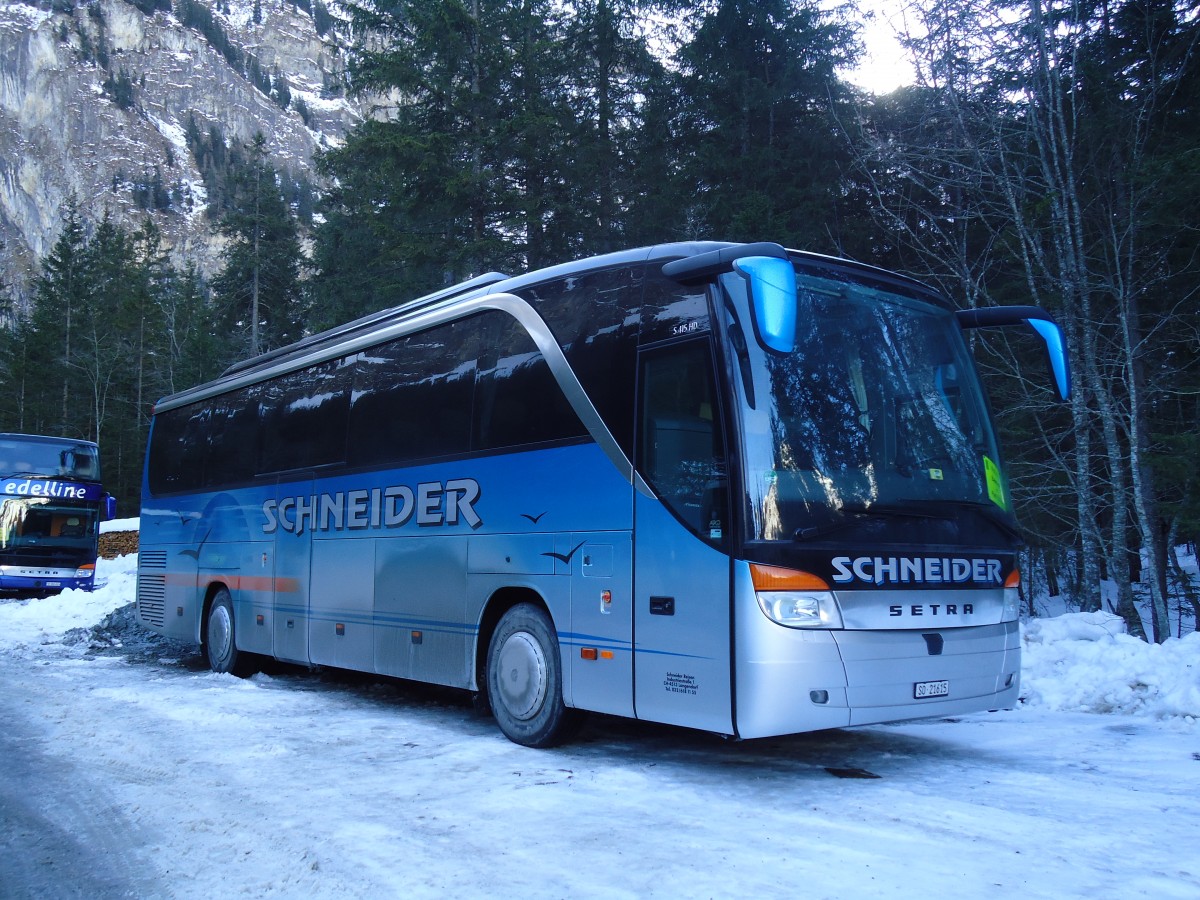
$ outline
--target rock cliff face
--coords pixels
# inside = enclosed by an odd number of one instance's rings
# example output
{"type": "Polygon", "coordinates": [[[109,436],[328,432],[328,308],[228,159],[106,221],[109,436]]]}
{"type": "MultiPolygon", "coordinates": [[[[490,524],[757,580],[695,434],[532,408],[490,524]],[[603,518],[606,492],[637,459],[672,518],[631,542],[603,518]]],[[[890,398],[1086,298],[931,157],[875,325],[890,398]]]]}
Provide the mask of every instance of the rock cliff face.
{"type": "Polygon", "coordinates": [[[243,60],[254,58],[263,72],[284,77],[292,100],[285,109],[230,62],[209,37],[180,23],[178,0],[173,11],[142,12],[153,2],[49,0],[0,0],[0,287],[11,286],[18,297],[25,295],[39,260],[52,248],[61,228],[64,205],[73,195],[87,220],[98,221],[106,211],[132,231],[151,215],[177,262],[191,261],[210,274],[219,264],[219,244],[204,213],[206,198],[201,173],[187,146],[184,133],[190,116],[204,132],[215,125],[228,141],[248,142],[261,131],[274,167],[303,177],[311,172],[314,152],[339,140],[360,115],[355,105],[326,88],[338,84],[343,55],[335,28],[318,35],[311,13],[286,0],[189,0],[209,11],[220,32],[243,60]],[[170,205],[146,209],[144,186],[152,179],[170,192],[170,205]]]}

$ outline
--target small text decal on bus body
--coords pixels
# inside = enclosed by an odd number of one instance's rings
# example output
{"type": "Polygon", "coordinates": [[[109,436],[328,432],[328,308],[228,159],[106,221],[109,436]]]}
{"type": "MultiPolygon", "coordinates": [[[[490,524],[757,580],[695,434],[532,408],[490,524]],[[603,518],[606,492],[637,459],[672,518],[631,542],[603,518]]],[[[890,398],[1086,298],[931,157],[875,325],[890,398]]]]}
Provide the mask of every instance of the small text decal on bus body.
{"type": "Polygon", "coordinates": [[[473,506],[482,493],[478,482],[467,478],[437,482],[421,482],[414,488],[404,485],[297,496],[266,500],[262,508],[266,520],[263,526],[263,534],[273,534],[280,530],[299,535],[307,531],[339,531],[347,529],[399,528],[414,518],[418,526],[457,526],[461,520],[474,529],[482,526],[482,520],[473,506]]]}

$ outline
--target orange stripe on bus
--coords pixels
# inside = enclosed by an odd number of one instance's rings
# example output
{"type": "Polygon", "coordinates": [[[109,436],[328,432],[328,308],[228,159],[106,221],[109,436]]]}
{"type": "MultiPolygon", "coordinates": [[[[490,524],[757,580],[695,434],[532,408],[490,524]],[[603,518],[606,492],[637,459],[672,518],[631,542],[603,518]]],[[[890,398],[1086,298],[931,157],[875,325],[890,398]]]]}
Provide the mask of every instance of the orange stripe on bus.
{"type": "MultiPolygon", "coordinates": [[[[204,587],[216,583],[222,583],[234,590],[283,593],[296,593],[300,591],[299,579],[292,578],[274,578],[270,576],[252,576],[230,575],[220,578],[207,577],[203,582],[204,587]]],[[[200,575],[188,575],[180,573],[169,573],[166,577],[166,582],[171,585],[195,588],[200,587],[202,583],[200,575]]]]}
{"type": "Polygon", "coordinates": [[[284,593],[296,593],[300,590],[299,580],[292,578],[275,578],[268,576],[231,576],[223,580],[230,588],[239,590],[284,593]]]}

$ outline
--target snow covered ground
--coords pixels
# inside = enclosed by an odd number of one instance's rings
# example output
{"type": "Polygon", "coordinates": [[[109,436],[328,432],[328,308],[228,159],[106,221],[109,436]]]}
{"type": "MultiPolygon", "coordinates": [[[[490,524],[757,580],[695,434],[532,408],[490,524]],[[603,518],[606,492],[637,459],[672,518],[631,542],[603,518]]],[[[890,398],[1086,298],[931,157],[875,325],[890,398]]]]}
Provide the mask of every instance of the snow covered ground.
{"type": "Polygon", "coordinates": [[[136,557],[100,562],[101,590],[32,601],[0,600],[0,897],[744,897],[1200,897],[1200,861],[1192,849],[1200,820],[1200,634],[1154,647],[1120,633],[1118,620],[1100,613],[1034,620],[1025,628],[1024,704],[1017,711],[738,743],[688,731],[593,716],[574,744],[540,752],[511,744],[458,693],[337,672],[313,673],[281,665],[245,681],[209,673],[195,653],[142,632],[132,623],[136,557]]]}

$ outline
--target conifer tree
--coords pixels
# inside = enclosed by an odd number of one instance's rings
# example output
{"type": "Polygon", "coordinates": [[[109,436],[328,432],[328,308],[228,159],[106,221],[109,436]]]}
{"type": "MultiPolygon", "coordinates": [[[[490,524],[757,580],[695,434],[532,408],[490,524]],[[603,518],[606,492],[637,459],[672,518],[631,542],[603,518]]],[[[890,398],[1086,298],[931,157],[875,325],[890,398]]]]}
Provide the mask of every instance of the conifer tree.
{"type": "Polygon", "coordinates": [[[109,424],[110,403],[130,360],[129,339],[123,328],[123,313],[138,279],[133,263],[133,253],[129,235],[106,211],[85,248],[83,256],[87,288],[75,325],[76,337],[67,363],[79,389],[72,413],[77,427],[86,422],[85,436],[97,442],[109,424]]]}
{"type": "Polygon", "coordinates": [[[613,247],[621,243],[631,199],[642,193],[637,158],[626,148],[642,125],[642,98],[663,70],[652,58],[639,28],[636,0],[592,0],[567,11],[547,0],[440,0],[354,7],[355,25],[364,37],[348,69],[352,88],[360,94],[393,98],[393,108],[353,130],[344,146],[324,156],[321,168],[337,182],[325,209],[326,224],[318,230],[315,257],[321,276],[312,283],[315,306],[329,308],[330,317],[356,314],[491,269],[518,270],[613,247]]]}
{"type": "Polygon", "coordinates": [[[170,268],[156,293],[156,300],[161,307],[164,321],[164,364],[162,393],[169,394],[214,379],[234,357],[226,336],[219,333],[220,321],[213,304],[209,288],[193,263],[189,263],[181,271],[170,268]]]}
{"type": "Polygon", "coordinates": [[[649,224],[630,214],[633,203],[651,186],[663,186],[665,173],[654,175],[652,151],[664,120],[652,118],[655,109],[647,100],[667,79],[666,67],[650,51],[643,17],[652,5],[640,0],[590,0],[577,4],[564,29],[566,71],[574,120],[562,208],[574,211],[579,242],[590,252],[612,251],[631,241],[656,240],[654,226],[648,227],[646,239],[637,237],[637,230],[649,224]]]}
{"type": "Polygon", "coordinates": [[[244,353],[253,355],[299,338],[303,325],[300,276],[302,261],[297,225],[281,193],[276,172],[267,160],[265,138],[259,132],[247,148],[248,162],[235,176],[231,206],[220,222],[219,229],[229,240],[224,252],[224,268],[214,280],[213,287],[224,320],[231,333],[244,335],[244,353]]]}
{"type": "Polygon", "coordinates": [[[832,250],[837,241],[829,233],[841,187],[840,160],[849,160],[849,146],[839,139],[833,112],[849,98],[836,76],[837,67],[851,58],[851,31],[822,10],[818,3],[787,0],[719,0],[700,17],[693,36],[679,51],[681,108],[674,124],[676,148],[693,198],[694,212],[713,238],[753,241],[767,235],[787,245],[832,250]]]}
{"type": "Polygon", "coordinates": [[[42,265],[42,270],[34,284],[34,304],[28,332],[26,359],[29,373],[38,373],[25,379],[26,421],[35,432],[84,436],[82,432],[71,430],[73,402],[77,402],[77,392],[70,368],[78,339],[75,333],[79,316],[86,305],[90,288],[86,268],[86,235],[77,200],[71,196],[66,204],[62,231],[42,265]]]}

